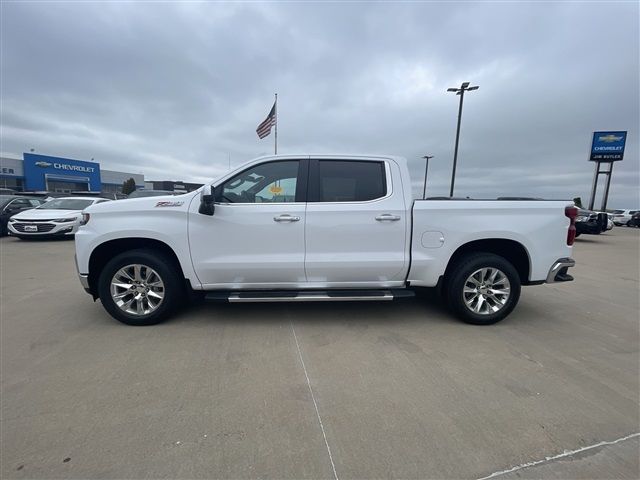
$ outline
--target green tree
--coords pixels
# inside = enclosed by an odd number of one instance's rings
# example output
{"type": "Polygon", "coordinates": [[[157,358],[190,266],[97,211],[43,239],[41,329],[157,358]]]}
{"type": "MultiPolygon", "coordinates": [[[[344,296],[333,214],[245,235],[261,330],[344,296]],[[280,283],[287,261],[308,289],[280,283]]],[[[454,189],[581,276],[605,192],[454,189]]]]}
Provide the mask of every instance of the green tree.
{"type": "Polygon", "coordinates": [[[135,181],[133,178],[129,178],[129,179],[124,181],[123,184],[122,189],[122,193],[127,195],[131,193],[136,190],[136,186],[135,181]]]}
{"type": "Polygon", "coordinates": [[[575,197],[573,200],[573,201],[578,208],[583,208],[582,203],[581,197],[575,197]]]}

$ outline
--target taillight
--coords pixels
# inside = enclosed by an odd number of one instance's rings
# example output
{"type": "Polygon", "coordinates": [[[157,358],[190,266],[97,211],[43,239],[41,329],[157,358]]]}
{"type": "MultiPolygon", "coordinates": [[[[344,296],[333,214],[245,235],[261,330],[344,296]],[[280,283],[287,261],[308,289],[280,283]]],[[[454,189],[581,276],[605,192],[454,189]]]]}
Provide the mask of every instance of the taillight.
{"type": "Polygon", "coordinates": [[[569,228],[567,234],[567,245],[571,246],[574,244],[576,233],[575,221],[578,213],[578,209],[574,206],[567,206],[565,209],[565,216],[570,219],[570,223],[569,228]]]}

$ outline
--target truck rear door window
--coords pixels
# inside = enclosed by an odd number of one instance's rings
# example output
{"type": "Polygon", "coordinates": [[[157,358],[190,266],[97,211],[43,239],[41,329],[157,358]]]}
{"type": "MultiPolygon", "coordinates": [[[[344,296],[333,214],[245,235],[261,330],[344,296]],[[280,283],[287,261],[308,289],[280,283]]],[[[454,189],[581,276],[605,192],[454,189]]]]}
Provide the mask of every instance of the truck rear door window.
{"type": "Polygon", "coordinates": [[[320,160],[318,166],[318,202],[356,202],[372,200],[386,196],[386,180],[384,162],[360,161],[346,161],[320,160]]]}

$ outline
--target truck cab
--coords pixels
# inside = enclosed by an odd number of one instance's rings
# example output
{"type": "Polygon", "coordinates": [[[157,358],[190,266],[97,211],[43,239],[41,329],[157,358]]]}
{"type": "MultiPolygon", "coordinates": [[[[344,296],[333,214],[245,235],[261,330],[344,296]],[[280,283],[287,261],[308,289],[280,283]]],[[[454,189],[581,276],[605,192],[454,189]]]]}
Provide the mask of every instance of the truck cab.
{"type": "Polygon", "coordinates": [[[226,288],[230,285],[243,289],[268,289],[402,287],[406,276],[410,214],[403,188],[393,188],[394,180],[401,187],[399,165],[389,159],[380,158],[354,159],[324,157],[299,159],[287,157],[268,160],[249,166],[215,186],[212,215],[198,215],[199,202],[191,203],[188,233],[195,272],[204,289],[226,288]]]}

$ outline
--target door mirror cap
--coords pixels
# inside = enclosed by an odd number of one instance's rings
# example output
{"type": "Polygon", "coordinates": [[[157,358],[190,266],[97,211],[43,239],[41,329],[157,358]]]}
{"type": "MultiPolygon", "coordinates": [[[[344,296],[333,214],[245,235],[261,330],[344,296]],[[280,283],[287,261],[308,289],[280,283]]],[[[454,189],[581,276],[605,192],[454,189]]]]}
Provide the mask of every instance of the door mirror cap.
{"type": "Polygon", "coordinates": [[[200,202],[199,213],[212,216],[214,213],[214,203],[215,197],[214,190],[213,186],[209,184],[205,184],[202,189],[200,202]]]}

